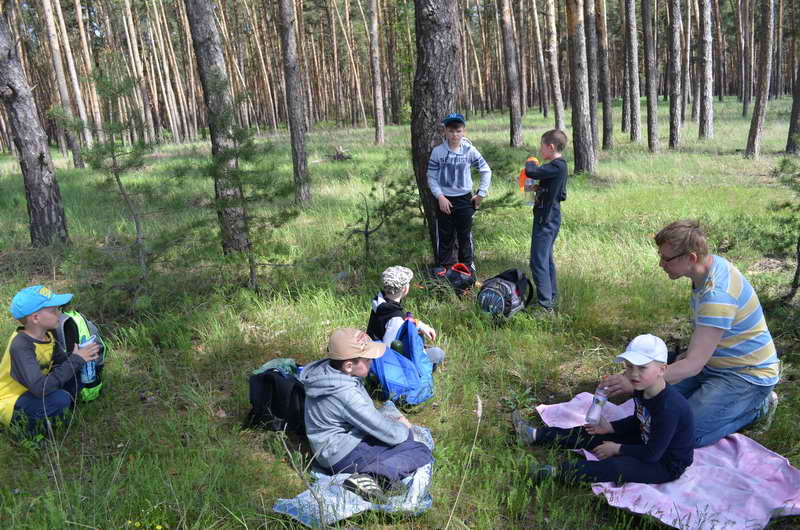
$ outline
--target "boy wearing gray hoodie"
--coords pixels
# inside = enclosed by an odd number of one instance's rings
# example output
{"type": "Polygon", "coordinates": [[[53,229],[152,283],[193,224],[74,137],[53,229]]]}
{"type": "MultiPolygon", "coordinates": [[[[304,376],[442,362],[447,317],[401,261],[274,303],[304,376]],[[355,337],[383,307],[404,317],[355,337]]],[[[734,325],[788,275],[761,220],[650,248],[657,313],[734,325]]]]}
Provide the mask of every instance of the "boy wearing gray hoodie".
{"type": "Polygon", "coordinates": [[[480,153],[465,136],[466,120],[462,114],[453,113],[446,116],[442,122],[445,127],[445,141],[433,148],[428,164],[427,173],[428,185],[438,204],[437,219],[437,236],[436,249],[438,265],[444,267],[452,265],[452,248],[454,236],[458,238],[458,260],[468,266],[474,271],[474,252],[471,229],[474,212],[478,210],[483,199],[487,196],[491,181],[492,172],[488,164],[480,153]],[[480,173],[480,182],[477,193],[473,195],[473,183],[471,175],[471,167],[480,173]]]}
{"type": "Polygon", "coordinates": [[[431,450],[421,442],[414,441],[410,422],[402,416],[396,420],[386,417],[378,411],[363,385],[362,378],[368,375],[372,360],[385,354],[386,345],[381,342],[373,342],[365,332],[350,328],[339,328],[331,334],[325,358],[314,362],[305,367],[300,376],[306,392],[305,415],[306,433],[318,464],[333,474],[352,473],[342,486],[368,499],[377,500],[384,496],[379,480],[385,487],[411,474],[418,468],[432,461],[431,450]]]}

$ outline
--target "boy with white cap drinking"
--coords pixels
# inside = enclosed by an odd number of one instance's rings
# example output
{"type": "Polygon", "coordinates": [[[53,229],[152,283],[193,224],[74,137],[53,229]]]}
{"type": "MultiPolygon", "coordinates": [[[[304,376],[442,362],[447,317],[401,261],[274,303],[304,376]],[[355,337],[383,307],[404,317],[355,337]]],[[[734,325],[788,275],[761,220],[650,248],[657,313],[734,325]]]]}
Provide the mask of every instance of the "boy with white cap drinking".
{"type": "Polygon", "coordinates": [[[635,409],[634,415],[613,422],[601,417],[599,424],[567,429],[550,427],[536,428],[526,423],[516,413],[511,416],[519,438],[528,445],[554,443],[566,448],[590,450],[599,460],[589,461],[565,462],[557,466],[536,466],[531,471],[534,478],[540,480],[552,475],[567,481],[600,482],[632,482],[658,484],[676,480],[693,461],[693,417],[686,399],[663,379],[667,363],[667,348],[663,340],[653,335],[639,335],[629,343],[625,351],[613,360],[625,364],[625,375],[633,385],[635,409]]]}

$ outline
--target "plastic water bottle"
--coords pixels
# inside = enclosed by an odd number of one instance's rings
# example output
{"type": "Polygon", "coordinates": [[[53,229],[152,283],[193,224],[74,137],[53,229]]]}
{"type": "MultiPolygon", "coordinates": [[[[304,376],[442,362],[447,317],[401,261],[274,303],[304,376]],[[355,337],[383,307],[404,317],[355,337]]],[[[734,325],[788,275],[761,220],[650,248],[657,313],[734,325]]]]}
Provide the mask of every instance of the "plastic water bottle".
{"type": "MultiPolygon", "coordinates": [[[[85,362],[81,374],[81,383],[85,385],[93,383],[96,379],[96,361],[93,360],[85,362]]],[[[87,339],[79,345],[79,348],[83,348],[95,342],[97,336],[93,335],[87,339]]]]}
{"type": "Polygon", "coordinates": [[[592,403],[586,414],[585,420],[586,424],[594,425],[599,424],[602,413],[602,408],[608,400],[608,397],[604,387],[601,385],[597,387],[596,391],[593,397],[592,403]]]}

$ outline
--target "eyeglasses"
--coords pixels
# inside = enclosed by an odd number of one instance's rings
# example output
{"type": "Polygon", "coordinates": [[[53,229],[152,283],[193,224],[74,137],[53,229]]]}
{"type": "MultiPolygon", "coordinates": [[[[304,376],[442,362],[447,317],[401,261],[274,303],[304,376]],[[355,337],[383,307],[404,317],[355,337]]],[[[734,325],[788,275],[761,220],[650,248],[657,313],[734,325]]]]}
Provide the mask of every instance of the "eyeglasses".
{"type": "Polygon", "coordinates": [[[683,256],[687,255],[689,252],[684,252],[677,255],[668,258],[664,256],[659,253],[658,255],[661,261],[668,263],[674,260],[683,256]]]}

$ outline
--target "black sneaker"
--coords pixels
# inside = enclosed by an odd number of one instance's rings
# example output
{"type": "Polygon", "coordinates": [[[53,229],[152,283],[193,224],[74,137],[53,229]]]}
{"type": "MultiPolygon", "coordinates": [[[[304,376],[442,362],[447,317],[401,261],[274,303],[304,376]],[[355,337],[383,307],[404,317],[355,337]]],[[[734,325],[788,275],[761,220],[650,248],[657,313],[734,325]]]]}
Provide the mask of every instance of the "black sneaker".
{"type": "Polygon", "coordinates": [[[516,410],[511,413],[511,420],[518,438],[524,445],[534,445],[537,440],[537,428],[524,421],[519,411],[516,410]]]}
{"type": "Polygon", "coordinates": [[[557,470],[554,466],[550,465],[541,465],[535,464],[531,466],[529,471],[529,475],[531,479],[535,484],[543,481],[551,477],[555,476],[557,470]]]}
{"type": "Polygon", "coordinates": [[[363,499],[371,502],[382,503],[385,501],[386,497],[384,492],[374,477],[361,473],[351,474],[342,484],[345,489],[358,495],[363,499]]]}

